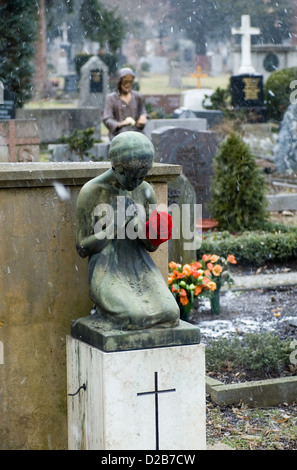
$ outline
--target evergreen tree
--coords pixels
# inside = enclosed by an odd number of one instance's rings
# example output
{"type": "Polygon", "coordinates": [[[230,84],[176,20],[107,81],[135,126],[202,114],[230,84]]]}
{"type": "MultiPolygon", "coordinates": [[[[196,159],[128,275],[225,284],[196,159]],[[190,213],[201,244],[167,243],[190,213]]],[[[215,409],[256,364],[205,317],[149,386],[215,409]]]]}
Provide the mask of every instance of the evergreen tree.
{"type": "Polygon", "coordinates": [[[117,52],[121,45],[126,33],[126,24],[121,16],[117,14],[116,9],[112,10],[105,7],[102,3],[97,0],[82,0],[81,3],[79,17],[80,15],[80,20],[83,26],[85,36],[94,41],[100,43],[102,47],[106,46],[113,55],[117,52]]]}
{"type": "Polygon", "coordinates": [[[238,134],[231,133],[225,142],[223,142],[218,153],[214,159],[214,175],[211,182],[211,191],[212,197],[209,207],[213,217],[218,221],[220,230],[227,230],[231,232],[237,232],[262,228],[268,216],[265,194],[265,182],[264,177],[260,169],[256,164],[256,160],[249,147],[238,134]]]}
{"type": "Polygon", "coordinates": [[[0,78],[6,88],[15,93],[17,106],[22,107],[25,102],[30,99],[32,92],[32,82],[34,71],[34,67],[32,64],[32,59],[35,53],[34,43],[36,36],[38,3],[34,0],[11,0],[0,3],[0,78]]]}

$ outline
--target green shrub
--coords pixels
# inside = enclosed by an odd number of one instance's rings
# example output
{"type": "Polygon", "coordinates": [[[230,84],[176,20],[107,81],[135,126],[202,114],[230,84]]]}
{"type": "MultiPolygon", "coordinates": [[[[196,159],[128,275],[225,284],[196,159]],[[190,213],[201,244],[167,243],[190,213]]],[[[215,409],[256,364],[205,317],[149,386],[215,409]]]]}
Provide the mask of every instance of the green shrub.
{"type": "Polygon", "coordinates": [[[243,368],[247,371],[258,371],[263,374],[279,373],[289,365],[291,349],[290,346],[290,340],[281,340],[273,333],[270,332],[266,333],[246,333],[241,340],[237,335],[233,338],[222,338],[213,341],[210,345],[206,347],[206,365],[207,371],[219,372],[228,366],[229,369],[243,368]]]}
{"type": "Polygon", "coordinates": [[[283,262],[292,259],[297,258],[297,227],[289,227],[278,225],[268,224],[264,227],[268,231],[255,231],[245,232],[235,235],[227,231],[219,232],[208,232],[203,235],[203,239],[200,247],[197,251],[197,260],[205,253],[214,253],[220,256],[227,257],[228,254],[233,254],[239,265],[248,265],[261,266],[268,262],[283,262]]]}
{"type": "Polygon", "coordinates": [[[265,83],[264,88],[265,101],[266,103],[268,118],[270,120],[281,121],[283,118],[285,112],[290,103],[290,94],[292,93],[292,89],[290,88],[290,84],[292,81],[297,79],[297,67],[293,67],[275,71],[269,75],[265,83]]]}
{"type": "Polygon", "coordinates": [[[214,340],[206,347],[205,352],[206,366],[207,372],[218,372],[228,367],[234,368],[237,362],[238,355],[238,351],[241,347],[241,342],[238,337],[234,337],[231,341],[230,338],[221,338],[214,340]]]}
{"type": "Polygon", "coordinates": [[[203,106],[205,109],[218,110],[222,112],[225,119],[242,123],[247,122],[247,118],[248,114],[245,109],[237,109],[232,106],[231,81],[227,88],[222,88],[218,87],[211,96],[205,96],[203,102],[203,106]]]}
{"type": "Polygon", "coordinates": [[[218,87],[210,97],[206,97],[203,101],[203,105],[205,109],[213,109],[223,111],[223,112],[227,110],[230,106],[231,102],[231,92],[230,85],[228,88],[224,89],[218,87]],[[205,105],[206,101],[210,101],[210,104],[206,104],[205,105]]]}
{"type": "Polygon", "coordinates": [[[95,128],[92,127],[81,130],[82,129],[75,129],[72,134],[68,136],[62,135],[60,141],[60,142],[68,145],[69,150],[75,152],[79,157],[80,161],[83,161],[84,156],[90,156],[89,151],[93,147],[95,143],[95,139],[93,136],[95,128]]]}
{"type": "Polygon", "coordinates": [[[265,182],[264,177],[260,169],[257,165],[255,156],[251,152],[249,146],[245,143],[240,135],[232,132],[226,140],[222,143],[218,153],[215,157],[213,166],[214,174],[211,180],[211,200],[209,204],[209,209],[213,218],[217,220],[220,230],[226,230],[233,232],[257,229],[261,228],[268,217],[267,206],[267,201],[265,195],[265,182]]]}

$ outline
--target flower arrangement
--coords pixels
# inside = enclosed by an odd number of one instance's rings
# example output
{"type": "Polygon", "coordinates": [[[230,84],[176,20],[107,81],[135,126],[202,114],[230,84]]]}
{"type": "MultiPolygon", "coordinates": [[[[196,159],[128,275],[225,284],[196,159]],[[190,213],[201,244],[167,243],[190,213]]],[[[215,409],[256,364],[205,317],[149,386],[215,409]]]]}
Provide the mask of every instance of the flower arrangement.
{"type": "Polygon", "coordinates": [[[169,271],[168,284],[171,291],[180,307],[182,319],[187,319],[193,306],[196,297],[201,296],[209,296],[210,300],[215,299],[214,292],[218,295],[221,287],[224,283],[232,284],[233,280],[228,268],[228,264],[236,264],[237,262],[234,255],[228,255],[227,259],[214,254],[204,254],[201,260],[188,264],[182,265],[172,261],[169,264],[169,271]]]}

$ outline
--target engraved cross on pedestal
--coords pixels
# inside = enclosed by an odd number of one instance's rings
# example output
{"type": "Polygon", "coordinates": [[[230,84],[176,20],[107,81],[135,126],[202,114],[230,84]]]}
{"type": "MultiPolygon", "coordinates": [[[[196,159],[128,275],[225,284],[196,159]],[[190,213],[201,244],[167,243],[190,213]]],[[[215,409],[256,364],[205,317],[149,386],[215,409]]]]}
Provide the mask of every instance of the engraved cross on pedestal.
{"type": "Polygon", "coordinates": [[[158,407],[159,409],[158,399],[158,395],[162,393],[176,392],[174,391],[176,391],[175,387],[174,389],[169,389],[159,390],[158,387],[158,372],[155,372],[154,375],[155,386],[153,391],[143,392],[137,393],[138,396],[149,395],[155,394],[155,424],[156,444],[156,450],[159,450],[159,412],[158,407]]]}

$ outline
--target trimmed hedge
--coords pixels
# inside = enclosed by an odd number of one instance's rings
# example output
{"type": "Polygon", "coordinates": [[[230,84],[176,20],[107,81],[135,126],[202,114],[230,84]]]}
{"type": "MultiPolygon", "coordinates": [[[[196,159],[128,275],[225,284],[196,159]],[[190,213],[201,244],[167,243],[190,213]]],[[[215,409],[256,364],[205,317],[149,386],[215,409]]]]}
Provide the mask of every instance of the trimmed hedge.
{"type": "Polygon", "coordinates": [[[200,259],[203,254],[210,253],[225,257],[229,254],[233,254],[239,265],[247,265],[260,266],[268,262],[283,262],[297,258],[297,227],[288,227],[280,225],[274,225],[274,230],[266,231],[251,231],[238,234],[232,234],[227,231],[219,232],[208,232],[204,234],[201,246],[197,251],[197,259],[200,259]]]}

